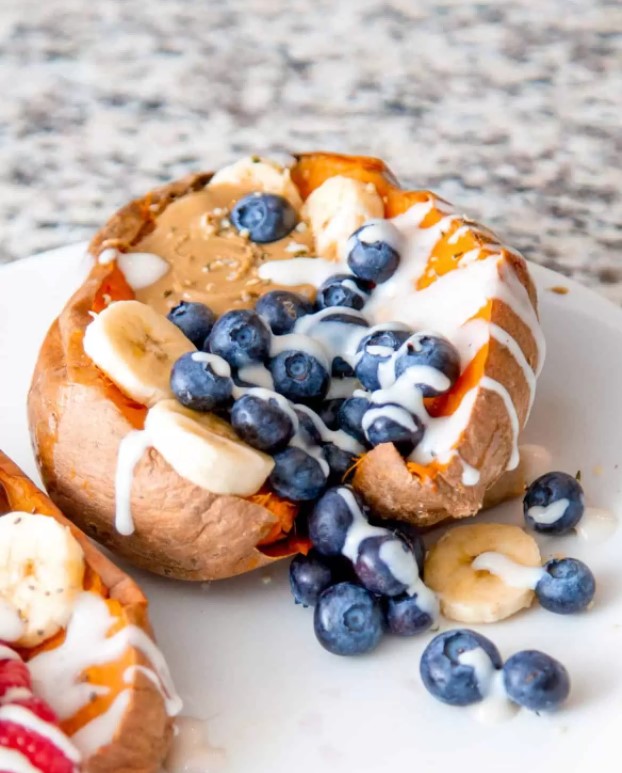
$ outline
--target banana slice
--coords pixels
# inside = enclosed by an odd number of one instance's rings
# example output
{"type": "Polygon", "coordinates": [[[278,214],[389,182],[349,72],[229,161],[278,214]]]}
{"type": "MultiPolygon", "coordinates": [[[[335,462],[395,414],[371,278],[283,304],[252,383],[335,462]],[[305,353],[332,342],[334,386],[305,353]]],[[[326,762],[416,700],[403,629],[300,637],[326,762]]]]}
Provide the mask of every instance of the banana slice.
{"type": "Polygon", "coordinates": [[[197,350],[179,329],[165,317],[146,304],[134,300],[114,302],[94,318],[93,322],[87,327],[84,338],[84,351],[119,389],[136,402],[150,407],[160,400],[172,397],[169,381],[171,369],[176,360],[185,353],[197,350]]]}
{"type": "Polygon", "coordinates": [[[303,214],[309,221],[313,234],[317,253],[320,257],[341,260],[345,259],[346,244],[353,232],[370,219],[384,217],[384,208],[382,200],[373,184],[342,176],[335,176],[328,179],[308,196],[303,209],[303,214]]]}
{"type": "Polygon", "coordinates": [[[271,457],[252,448],[240,441],[230,425],[210,413],[199,413],[183,407],[176,400],[163,400],[148,411],[145,428],[153,446],[180,476],[201,487],[216,494],[248,496],[259,490],[273,469],[274,463],[271,457]]]}
{"type": "Polygon", "coordinates": [[[483,553],[493,552],[501,554],[526,567],[541,567],[541,559],[538,546],[534,539],[519,527],[501,524],[487,524],[483,523],[455,527],[444,534],[428,553],[425,564],[424,577],[425,583],[439,595],[442,613],[451,620],[468,623],[484,623],[502,620],[531,605],[534,595],[533,589],[510,587],[498,577],[486,571],[478,571],[471,565],[475,558],[483,553]]]}
{"type": "Polygon", "coordinates": [[[224,185],[238,185],[258,191],[280,195],[286,198],[297,211],[303,204],[297,188],[291,179],[289,169],[269,160],[256,157],[247,157],[218,171],[212,178],[209,184],[211,186],[224,185]]]}
{"type": "MultiPolygon", "coordinates": [[[[0,598],[2,602],[1,629],[10,609],[16,611],[23,624],[19,636],[14,643],[19,646],[32,647],[41,643],[65,627],[72,613],[75,598],[83,589],[84,565],[83,551],[69,529],[48,516],[21,512],[13,512],[0,517],[0,598]]],[[[0,629],[0,639],[6,635],[0,629]]]]}

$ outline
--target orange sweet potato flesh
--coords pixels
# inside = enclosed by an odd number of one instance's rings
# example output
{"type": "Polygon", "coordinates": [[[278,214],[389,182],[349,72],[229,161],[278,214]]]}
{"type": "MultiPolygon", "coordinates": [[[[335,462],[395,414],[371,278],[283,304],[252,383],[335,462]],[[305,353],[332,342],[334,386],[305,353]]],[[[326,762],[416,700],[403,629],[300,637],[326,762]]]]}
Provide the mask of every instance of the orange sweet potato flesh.
{"type": "MultiPolygon", "coordinates": [[[[128,647],[123,656],[117,661],[87,669],[84,679],[95,685],[103,685],[109,688],[109,693],[98,696],[75,715],[62,722],[61,727],[70,736],[88,722],[104,713],[120,691],[129,687],[132,693],[129,705],[120,722],[112,742],[99,750],[83,763],[83,770],[89,773],[115,773],[119,771],[154,772],[158,770],[166,754],[172,735],[172,723],[167,714],[161,694],[148,678],[138,672],[129,686],[122,678],[126,669],[134,665],[151,666],[137,648],[128,647]]],[[[86,564],[84,588],[105,598],[111,615],[114,619],[109,635],[129,625],[135,625],[152,635],[147,612],[147,600],[133,580],[104,556],[75,525],[68,521],[44,493],[40,491],[8,457],[0,451],[0,516],[11,511],[33,512],[51,517],[69,528],[82,548],[86,564]]],[[[42,650],[58,646],[64,638],[63,632],[38,647],[21,653],[27,660],[42,650]]]]}
{"type": "MultiPolygon", "coordinates": [[[[425,466],[405,462],[391,444],[381,445],[363,456],[356,465],[354,483],[377,513],[388,518],[400,518],[426,527],[449,517],[458,518],[473,515],[481,508],[486,491],[505,472],[512,448],[512,431],[509,417],[500,396],[488,389],[480,389],[467,427],[455,445],[458,454],[446,466],[435,463],[425,466]],[[480,483],[467,486],[463,484],[461,459],[480,471],[480,483]]],[[[435,203],[422,221],[421,228],[433,226],[446,214],[435,204],[444,202],[427,191],[405,191],[398,186],[391,171],[378,159],[326,153],[298,155],[291,176],[305,198],[331,176],[342,175],[373,184],[383,198],[386,218],[399,215],[415,204],[433,199],[435,203]]],[[[423,289],[456,268],[462,255],[475,249],[480,249],[479,260],[501,252],[504,270],[514,271],[525,288],[533,306],[537,308],[536,293],[524,260],[515,253],[498,246],[494,234],[457,215],[432,249],[426,268],[413,289],[423,289]],[[460,227],[461,231],[454,243],[451,238],[460,227]]],[[[449,415],[456,410],[465,394],[480,383],[486,375],[505,386],[513,400],[522,427],[528,410],[529,388],[523,373],[510,352],[492,339],[475,356],[448,395],[426,401],[428,411],[433,416],[449,415]]],[[[499,299],[491,298],[476,315],[503,328],[516,340],[530,365],[535,368],[538,363],[537,345],[529,328],[499,299]]]]}

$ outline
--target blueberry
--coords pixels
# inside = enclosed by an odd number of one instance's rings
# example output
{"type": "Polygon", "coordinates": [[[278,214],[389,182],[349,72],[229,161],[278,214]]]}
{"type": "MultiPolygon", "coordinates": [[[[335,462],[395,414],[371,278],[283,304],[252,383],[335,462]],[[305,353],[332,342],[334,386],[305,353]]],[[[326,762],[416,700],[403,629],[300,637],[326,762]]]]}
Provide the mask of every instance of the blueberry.
{"type": "Polygon", "coordinates": [[[233,384],[228,363],[216,356],[200,352],[192,352],[183,355],[176,361],[172,369],[170,381],[171,389],[176,398],[184,406],[199,411],[211,411],[217,407],[225,405],[231,399],[233,384]]]}
{"type": "Polygon", "coordinates": [[[347,378],[353,378],[355,375],[354,368],[344,359],[340,356],[335,356],[332,362],[331,369],[331,375],[336,378],[340,379],[347,378]]]}
{"type": "Polygon", "coordinates": [[[257,243],[270,243],[281,239],[288,235],[295,227],[298,220],[297,213],[288,200],[279,195],[267,193],[252,193],[239,200],[232,209],[230,216],[231,222],[238,231],[248,231],[250,239],[257,243]]]}
{"type": "MultiPolygon", "coordinates": [[[[384,331],[376,331],[365,337],[359,344],[357,362],[355,369],[356,376],[365,388],[369,391],[374,391],[380,389],[379,366],[383,363],[388,361],[392,356],[409,337],[409,332],[400,330],[388,330],[384,331]]],[[[387,382],[384,386],[390,386],[387,382]]]]}
{"type": "Polygon", "coordinates": [[[204,304],[193,302],[182,301],[172,309],[166,317],[179,328],[190,341],[199,349],[203,349],[205,342],[211,331],[216,318],[214,312],[204,304]]]}
{"type": "Polygon", "coordinates": [[[423,574],[425,555],[425,546],[418,528],[413,524],[395,520],[371,519],[372,525],[376,525],[388,530],[405,541],[414,555],[417,563],[420,575],[423,574]]]}
{"type": "Polygon", "coordinates": [[[412,415],[401,406],[393,405],[378,406],[372,405],[364,418],[365,436],[370,445],[374,447],[384,443],[392,443],[402,456],[408,456],[421,440],[424,433],[423,425],[417,416],[412,415]]]}
{"type": "Polygon", "coordinates": [[[460,356],[455,347],[445,338],[427,333],[416,333],[408,339],[397,356],[395,362],[395,376],[399,377],[410,368],[416,366],[426,366],[438,371],[447,378],[447,384],[442,388],[427,384],[421,384],[417,385],[424,397],[433,397],[448,391],[456,382],[460,374],[460,356]]]}
{"type": "Polygon", "coordinates": [[[246,310],[236,310],[227,312],[216,321],[209,338],[209,347],[210,351],[221,356],[234,367],[239,368],[255,363],[263,362],[268,358],[270,345],[270,332],[262,320],[254,311],[246,310]]]}
{"type": "Polygon", "coordinates": [[[532,711],[550,711],[559,707],[568,697],[570,690],[570,682],[568,673],[564,666],[553,658],[539,651],[533,650],[527,650],[516,653],[508,659],[503,668],[503,677],[505,689],[509,698],[516,703],[532,711]]]}
{"type": "Polygon", "coordinates": [[[298,447],[289,447],[274,455],[275,466],[272,471],[269,480],[271,486],[278,495],[292,501],[307,501],[316,499],[323,491],[327,482],[327,477],[322,466],[319,461],[298,447]]]}
{"type": "Polygon", "coordinates": [[[359,397],[352,397],[345,400],[339,410],[338,415],[339,427],[348,434],[352,436],[362,444],[367,444],[367,440],[362,425],[363,417],[371,405],[367,398],[359,397]]]}
{"type": "Polygon", "coordinates": [[[299,407],[294,409],[295,413],[298,418],[298,435],[302,442],[306,446],[320,446],[322,442],[322,437],[317,427],[310,414],[310,409],[304,410],[299,407]]]}
{"type": "Polygon", "coordinates": [[[418,568],[414,557],[405,542],[391,533],[385,535],[371,536],[364,539],[359,545],[357,558],[353,567],[362,585],[372,592],[387,596],[397,596],[406,592],[408,588],[407,583],[394,575],[393,570],[396,565],[400,567],[406,565],[406,570],[414,581],[418,575],[418,568]]]}
{"type": "Polygon", "coordinates": [[[353,275],[347,274],[337,274],[328,278],[319,288],[316,298],[316,303],[319,309],[323,309],[331,307],[347,307],[359,310],[363,308],[371,291],[368,283],[353,275]]]}
{"type": "Polygon", "coordinates": [[[266,399],[252,394],[245,394],[235,402],[231,411],[231,424],[240,438],[253,447],[268,453],[274,453],[282,449],[288,444],[294,433],[294,426],[290,417],[275,398],[266,399]]]}
{"type": "Polygon", "coordinates": [[[467,629],[453,629],[437,635],[428,645],[422,655],[420,663],[420,674],[425,687],[435,697],[445,703],[456,706],[465,706],[481,701],[485,696],[481,693],[475,668],[469,663],[461,661],[461,656],[473,650],[481,650],[487,655],[495,669],[501,668],[502,664],[500,653],[491,641],[474,631],[467,629]]]}
{"type": "Polygon", "coordinates": [[[319,595],[334,582],[333,571],[331,566],[326,558],[317,553],[317,551],[311,550],[308,555],[297,555],[291,562],[289,571],[290,587],[296,603],[307,607],[316,605],[319,595]]]}
{"type": "Polygon", "coordinates": [[[545,609],[558,614],[571,614],[585,610],[593,599],[596,588],[595,578],[591,571],[583,562],[573,558],[552,559],[543,566],[546,573],[538,583],[535,589],[539,602],[545,609]]]}
{"type": "Polygon", "coordinates": [[[343,482],[347,474],[356,462],[357,455],[341,448],[333,443],[325,443],[322,448],[322,452],[330,468],[329,479],[329,484],[338,484],[343,482]]]}
{"type": "Polygon", "coordinates": [[[383,599],[383,605],[385,620],[388,631],[399,636],[410,636],[419,634],[429,629],[433,622],[433,618],[419,606],[417,594],[411,595],[406,593],[398,596],[383,599]]]}
{"type": "Polygon", "coordinates": [[[388,221],[372,220],[360,227],[350,238],[346,246],[348,266],[355,275],[362,279],[378,284],[387,281],[395,272],[400,262],[399,248],[401,241],[401,235],[395,226],[388,221]]]}
{"type": "Polygon", "coordinates": [[[557,534],[564,534],[570,532],[578,523],[584,514],[584,499],[583,490],[579,482],[573,477],[563,472],[550,472],[536,479],[528,488],[523,501],[523,510],[526,523],[537,532],[557,534]]]}
{"type": "Polygon", "coordinates": [[[332,430],[336,430],[339,429],[339,411],[344,402],[344,398],[335,398],[324,401],[317,409],[317,412],[320,418],[327,427],[332,430]]]}
{"type": "Polygon", "coordinates": [[[258,299],[254,310],[265,319],[275,335],[282,335],[291,332],[296,322],[299,318],[309,314],[313,311],[313,305],[304,297],[293,292],[277,290],[267,293],[258,299]]]}
{"type": "Polygon", "coordinates": [[[340,555],[345,543],[347,532],[354,519],[353,515],[350,509],[348,499],[352,498],[356,506],[365,514],[366,509],[362,500],[356,492],[349,486],[341,486],[328,489],[316,503],[308,518],[308,526],[309,536],[314,547],[324,555],[333,556],[340,555]]]}
{"type": "Polygon", "coordinates": [[[365,589],[351,583],[344,582],[332,586],[320,594],[314,613],[314,627],[316,636],[321,645],[331,653],[339,655],[353,655],[366,653],[374,649],[379,643],[383,634],[383,620],[379,601],[365,589]]]}
{"type": "Polygon", "coordinates": [[[285,350],[270,361],[270,368],[274,382],[275,390],[294,402],[306,402],[324,399],[329,386],[329,375],[323,363],[314,356],[303,351],[285,350]]]}

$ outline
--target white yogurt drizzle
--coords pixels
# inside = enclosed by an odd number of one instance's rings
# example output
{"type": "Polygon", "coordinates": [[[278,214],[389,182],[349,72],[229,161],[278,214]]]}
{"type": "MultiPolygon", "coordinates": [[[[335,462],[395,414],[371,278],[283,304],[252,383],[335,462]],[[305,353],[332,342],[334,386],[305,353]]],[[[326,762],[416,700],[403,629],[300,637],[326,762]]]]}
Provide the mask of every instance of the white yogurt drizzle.
{"type": "MultiPolygon", "coordinates": [[[[416,282],[423,274],[437,242],[459,219],[450,206],[432,196],[391,220],[375,220],[361,233],[366,241],[384,240],[400,251],[400,263],[392,278],[376,287],[363,308],[364,316],[373,323],[400,322],[415,330],[429,329],[448,338],[459,350],[463,370],[491,336],[507,349],[521,369],[529,391],[529,411],[533,403],[536,378],[544,362],[545,344],[536,314],[528,294],[512,267],[504,263],[501,251],[482,259],[482,250],[501,250],[491,233],[487,242],[463,255],[456,269],[440,277],[423,289],[415,290],[416,282]],[[530,331],[538,353],[536,371],[532,368],[519,344],[503,328],[475,316],[492,297],[505,303],[530,331]],[[433,225],[423,229],[420,224],[435,206],[446,215],[433,225]]],[[[424,417],[426,436],[411,458],[420,464],[436,459],[451,461],[453,449],[467,425],[477,395],[469,393],[461,400],[464,405],[459,420],[449,421],[450,417],[424,417]],[[436,422],[442,423],[439,432],[435,431],[436,422]]],[[[349,271],[346,261],[327,261],[320,257],[265,263],[260,270],[261,277],[286,285],[309,283],[318,287],[330,274],[349,271]]],[[[514,469],[518,463],[517,441],[521,423],[507,387],[487,376],[478,385],[500,395],[509,419],[512,436],[512,450],[507,469],[514,469]]],[[[456,243],[471,227],[462,222],[450,237],[450,243],[456,243]]],[[[342,341],[341,357],[354,365],[349,343],[342,341]]],[[[463,485],[475,485],[475,475],[464,467],[463,485]]]]}
{"type": "MultiPolygon", "coordinates": [[[[419,608],[430,616],[433,622],[437,620],[439,615],[439,604],[436,595],[425,585],[420,577],[416,560],[411,551],[405,549],[399,540],[391,540],[382,545],[379,552],[380,559],[384,562],[394,577],[406,586],[408,595],[412,596],[416,595],[419,608]]],[[[381,537],[392,533],[387,529],[371,525],[364,516],[351,490],[345,487],[340,487],[337,492],[346,505],[353,518],[352,522],[347,531],[342,553],[346,557],[354,564],[357,559],[361,543],[367,538],[376,536],[381,537]]]]}
{"type": "Polygon", "coordinates": [[[527,511],[527,515],[534,520],[535,523],[545,525],[552,525],[563,517],[570,503],[567,498],[562,498],[551,503],[547,506],[532,506],[527,511]]]}
{"type": "Polygon", "coordinates": [[[503,671],[495,667],[490,657],[483,648],[478,647],[459,654],[458,659],[461,664],[471,667],[474,672],[477,686],[482,699],[470,707],[471,712],[476,719],[485,724],[496,724],[502,721],[509,719],[517,713],[519,707],[508,698],[503,682],[503,671]]]}
{"type": "Polygon", "coordinates": [[[538,583],[546,574],[546,570],[541,567],[526,566],[516,562],[504,554],[493,551],[488,551],[476,556],[471,565],[475,571],[486,571],[498,577],[503,583],[509,587],[520,589],[535,589],[538,583]]]}
{"type": "Polygon", "coordinates": [[[119,253],[116,258],[117,263],[130,287],[134,290],[138,290],[143,289],[153,284],[163,277],[170,269],[169,263],[160,256],[150,253],[119,253]]]}
{"type": "Polygon", "coordinates": [[[145,430],[132,430],[121,439],[117,454],[115,481],[115,528],[121,535],[128,536],[133,534],[135,530],[131,506],[131,495],[135,469],[144,454],[152,444],[149,433],[145,430]]]}
{"type": "MultiPolygon", "coordinates": [[[[166,704],[172,715],[181,709],[181,701],[175,691],[165,660],[156,645],[143,630],[133,625],[126,626],[111,636],[106,635],[115,621],[104,599],[91,592],[84,592],[78,596],[63,642],[57,647],[40,653],[28,662],[36,694],[42,697],[53,709],[61,720],[69,718],[90,702],[92,694],[105,696],[109,691],[109,687],[82,682],[83,672],[90,667],[116,661],[130,646],[138,649],[153,668],[141,667],[142,674],[151,670],[150,681],[159,683],[161,692],[167,696],[166,704]]],[[[130,689],[121,692],[107,711],[89,722],[72,737],[82,753],[89,755],[96,749],[110,742],[131,696],[130,689]]]]}
{"type": "Polygon", "coordinates": [[[613,535],[618,527],[618,519],[612,511],[603,508],[587,507],[581,519],[576,527],[576,531],[579,537],[587,542],[598,543],[605,541],[613,535]]]}

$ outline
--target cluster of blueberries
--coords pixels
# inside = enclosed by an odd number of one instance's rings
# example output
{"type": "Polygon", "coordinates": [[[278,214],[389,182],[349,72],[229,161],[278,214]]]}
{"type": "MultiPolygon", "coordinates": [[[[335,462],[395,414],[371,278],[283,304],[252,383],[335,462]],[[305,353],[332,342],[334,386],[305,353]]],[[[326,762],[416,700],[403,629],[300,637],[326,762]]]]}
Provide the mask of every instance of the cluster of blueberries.
{"type": "MultiPolygon", "coordinates": [[[[331,483],[341,481],[363,449],[391,442],[406,457],[422,439],[425,429],[420,417],[410,413],[404,405],[389,403],[391,411],[371,398],[381,386],[379,368],[391,359],[394,381],[411,368],[425,366],[441,373],[446,392],[460,375],[459,353],[445,338],[428,333],[414,334],[398,323],[371,328],[361,312],[375,285],[390,277],[399,263],[399,254],[388,242],[369,240],[365,230],[379,227],[373,223],[362,226],[351,238],[348,261],[353,274],[335,274],[321,285],[314,303],[294,292],[275,290],[260,297],[254,310],[232,310],[217,318],[207,306],[194,302],[181,302],[167,316],[202,351],[217,356],[211,359],[190,353],[179,358],[171,372],[171,388],[177,399],[188,408],[222,414],[245,442],[274,457],[275,465],[270,484],[277,493],[294,501],[314,500],[331,483]],[[350,396],[327,399],[332,380],[352,379],[345,391],[350,396]],[[296,324],[306,316],[314,323],[308,335],[300,335],[296,324]],[[355,442],[339,443],[331,434],[340,429],[355,442]],[[343,349],[354,340],[356,353],[347,357],[343,349]],[[258,389],[246,394],[244,389],[268,385],[274,388],[269,391],[258,389]],[[363,389],[351,395],[358,384],[363,389]]],[[[266,222],[277,223],[271,234],[282,233],[281,223],[291,224],[291,217],[275,218],[274,195],[252,194],[239,202],[230,215],[234,226],[248,230],[251,238],[267,240],[266,222]]],[[[439,390],[427,384],[412,385],[423,397],[438,396],[439,390]]],[[[395,227],[383,222],[383,230],[395,227]]]]}
{"type": "MultiPolygon", "coordinates": [[[[539,533],[562,536],[569,533],[577,526],[585,511],[583,490],[578,480],[566,473],[555,471],[541,476],[530,485],[523,500],[523,508],[526,525],[539,533]],[[533,518],[534,508],[550,509],[558,504],[562,504],[557,519],[542,521],[533,518]]],[[[571,614],[585,610],[591,603],[594,597],[596,586],[594,575],[586,564],[575,558],[550,559],[544,566],[545,573],[534,589],[541,607],[558,614],[571,614]]]]}
{"type": "Polygon", "coordinates": [[[434,599],[430,591],[419,584],[418,592],[408,587],[392,562],[410,562],[415,579],[422,575],[425,550],[420,534],[413,525],[394,521],[376,521],[357,493],[349,485],[329,488],[318,500],[308,515],[308,534],[313,547],[308,554],[295,556],[290,565],[290,586],[296,603],[314,607],[314,629],[319,642],[330,652],[340,655],[362,654],[374,650],[386,631],[401,636],[412,636],[423,632],[434,624],[437,610],[421,599],[424,590],[434,599]]]}
{"type": "MultiPolygon", "coordinates": [[[[469,653],[477,652],[490,661],[490,666],[494,673],[501,671],[503,690],[511,701],[532,711],[551,711],[559,707],[568,697],[570,690],[569,676],[564,666],[551,656],[536,650],[520,651],[509,658],[504,664],[497,648],[492,641],[474,631],[466,629],[452,629],[436,636],[424,650],[420,663],[420,674],[424,685],[433,696],[444,703],[455,706],[469,706],[480,702],[488,697],[486,686],[478,676],[476,668],[468,657],[469,653]]],[[[488,691],[492,680],[488,679],[488,691]]]]}

